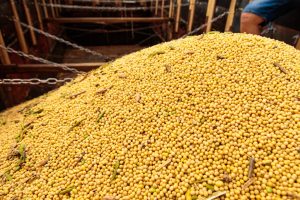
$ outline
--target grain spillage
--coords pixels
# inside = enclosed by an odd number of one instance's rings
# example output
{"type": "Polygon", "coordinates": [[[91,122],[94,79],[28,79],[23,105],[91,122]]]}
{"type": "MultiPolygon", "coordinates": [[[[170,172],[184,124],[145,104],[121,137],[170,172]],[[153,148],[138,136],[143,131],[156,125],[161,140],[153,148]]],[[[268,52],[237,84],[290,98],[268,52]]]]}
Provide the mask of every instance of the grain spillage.
{"type": "Polygon", "coordinates": [[[300,95],[300,53],[291,47],[275,40],[245,34],[213,33],[164,43],[123,57],[78,79],[43,97],[12,109],[1,114],[0,133],[0,199],[162,199],[205,199],[209,198],[234,199],[272,199],[297,198],[300,193],[300,133],[300,105],[298,99],[300,95]]]}

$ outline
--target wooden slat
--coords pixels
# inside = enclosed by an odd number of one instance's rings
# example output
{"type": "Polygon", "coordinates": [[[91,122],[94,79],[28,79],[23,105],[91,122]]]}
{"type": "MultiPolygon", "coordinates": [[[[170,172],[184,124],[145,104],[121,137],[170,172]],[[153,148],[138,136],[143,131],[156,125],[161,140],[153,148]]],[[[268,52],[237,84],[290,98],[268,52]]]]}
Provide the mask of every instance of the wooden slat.
{"type": "MultiPolygon", "coordinates": [[[[1,60],[2,64],[11,64],[10,58],[8,52],[5,50],[1,48],[0,47],[1,56],[1,60]]],[[[5,42],[3,38],[1,30],[0,31],[0,44],[5,47],[5,42]]]]}
{"type": "MultiPolygon", "coordinates": [[[[55,15],[58,16],[59,16],[59,7],[54,7],[55,15]]],[[[58,6],[58,0],[53,0],[55,5],[56,3],[58,6]]]]}
{"type": "Polygon", "coordinates": [[[195,11],[195,0],[190,0],[189,13],[189,18],[188,23],[187,32],[191,32],[193,24],[195,11]]]}
{"type": "Polygon", "coordinates": [[[299,37],[297,42],[295,48],[300,50],[300,37],[299,37]]]}
{"type": "Polygon", "coordinates": [[[174,5],[174,0],[170,0],[169,11],[169,18],[172,18],[173,17],[174,5]]]}
{"type": "Polygon", "coordinates": [[[39,28],[40,30],[44,30],[42,16],[40,7],[37,1],[38,0],[34,0],[34,4],[37,15],[38,22],[39,24],[39,28]]]}
{"type": "Polygon", "coordinates": [[[47,22],[64,23],[115,23],[134,22],[162,22],[169,21],[169,18],[153,17],[134,17],[136,18],[129,17],[117,18],[119,17],[114,18],[110,17],[87,17],[81,18],[77,17],[71,18],[65,18],[59,17],[61,18],[50,18],[46,20],[47,22]]]}
{"type": "MultiPolygon", "coordinates": [[[[59,72],[64,72],[68,73],[68,71],[66,71],[60,68],[47,64],[6,64],[4,65],[0,65],[1,71],[3,73],[21,73],[25,72],[36,73],[40,73],[59,72]]],[[[106,63],[104,62],[95,63],[65,63],[63,64],[71,68],[74,68],[80,71],[89,71],[97,68],[106,63]]]]}
{"type": "Polygon", "coordinates": [[[164,17],[164,8],[165,0],[162,0],[161,13],[161,17],[164,17]]]}
{"type": "Polygon", "coordinates": [[[158,0],[156,0],[155,3],[155,16],[159,15],[158,14],[158,0]]]}
{"type": "Polygon", "coordinates": [[[28,53],[28,48],[24,35],[20,22],[19,16],[16,8],[15,2],[14,0],[10,0],[10,3],[14,19],[15,19],[14,24],[15,27],[18,40],[21,49],[24,53],[28,53]]]}
{"type": "MultiPolygon", "coordinates": [[[[27,22],[27,23],[29,26],[33,26],[33,23],[30,11],[27,4],[27,0],[22,0],[22,2],[24,10],[25,15],[27,22]]],[[[37,44],[37,40],[36,35],[33,29],[34,28],[29,28],[29,31],[31,39],[33,45],[36,45],[37,44]]]]}
{"type": "Polygon", "coordinates": [[[49,18],[48,10],[46,6],[45,0],[42,0],[43,9],[44,13],[46,19],[49,18]]]}
{"type": "Polygon", "coordinates": [[[55,19],[56,15],[54,7],[52,6],[53,2],[53,0],[49,0],[50,5],[51,4],[50,8],[53,19],[54,17],[55,19]]]}
{"type": "Polygon", "coordinates": [[[212,23],[212,19],[214,15],[215,8],[216,2],[216,0],[209,0],[208,5],[206,16],[207,21],[206,32],[207,32],[211,31],[212,23]]]}
{"type": "Polygon", "coordinates": [[[181,6],[182,0],[177,0],[177,10],[176,15],[175,30],[176,34],[177,33],[179,29],[180,20],[181,14],[181,6]]]}
{"type": "Polygon", "coordinates": [[[236,0],[231,0],[230,7],[229,6],[229,11],[225,27],[225,31],[232,31],[232,26],[235,12],[236,0]]]}

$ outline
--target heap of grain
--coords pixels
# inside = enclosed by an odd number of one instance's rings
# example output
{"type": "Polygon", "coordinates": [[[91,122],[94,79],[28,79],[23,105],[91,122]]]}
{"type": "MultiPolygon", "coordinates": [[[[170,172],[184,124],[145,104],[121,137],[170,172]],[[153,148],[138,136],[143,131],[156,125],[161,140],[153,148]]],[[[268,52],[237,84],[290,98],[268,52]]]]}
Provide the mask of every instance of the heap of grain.
{"type": "Polygon", "coordinates": [[[284,43],[262,37],[243,34],[222,33],[213,33],[178,40],[158,45],[123,57],[73,81],[55,91],[7,111],[1,114],[0,141],[0,198],[7,199],[180,199],[204,199],[214,195],[221,199],[276,199],[299,198],[300,190],[300,52],[284,43]]]}

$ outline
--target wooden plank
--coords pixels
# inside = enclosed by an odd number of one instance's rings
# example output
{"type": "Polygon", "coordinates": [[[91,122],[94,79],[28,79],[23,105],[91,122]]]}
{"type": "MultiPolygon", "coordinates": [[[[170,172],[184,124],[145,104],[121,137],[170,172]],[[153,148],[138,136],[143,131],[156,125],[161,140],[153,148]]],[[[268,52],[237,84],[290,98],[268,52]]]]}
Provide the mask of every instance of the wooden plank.
{"type": "Polygon", "coordinates": [[[155,23],[169,21],[169,18],[165,17],[166,18],[158,17],[133,17],[135,18],[129,17],[125,17],[121,18],[117,17],[87,17],[81,18],[77,17],[69,18],[65,18],[59,17],[61,18],[50,18],[46,20],[47,22],[64,23],[104,23],[102,24],[109,23],[115,23],[134,22],[138,22],[143,23],[141,22],[146,22],[150,23],[151,22],[155,23]]]}
{"type": "Polygon", "coordinates": [[[163,19],[164,15],[164,8],[165,0],[162,0],[161,11],[161,16],[163,19]]]}
{"type": "Polygon", "coordinates": [[[231,0],[230,4],[229,11],[225,27],[225,31],[227,32],[232,30],[232,26],[234,17],[236,4],[236,0],[231,0]]]}
{"type": "Polygon", "coordinates": [[[32,27],[32,25],[33,27],[33,23],[30,11],[27,4],[27,0],[22,0],[22,2],[24,10],[25,15],[27,22],[28,25],[31,26],[30,28],[29,26],[29,32],[31,39],[32,43],[34,46],[37,45],[37,40],[36,35],[32,27]]]}
{"type": "Polygon", "coordinates": [[[295,47],[296,49],[300,50],[300,37],[298,37],[298,40],[295,47]]]}
{"type": "MultiPolygon", "coordinates": [[[[0,65],[1,71],[3,73],[9,74],[10,73],[23,73],[25,72],[30,73],[40,73],[59,72],[64,72],[68,73],[68,72],[60,68],[47,64],[7,64],[3,65],[0,65]]],[[[106,63],[104,62],[97,62],[93,63],[62,63],[70,68],[74,68],[80,71],[90,71],[90,70],[98,68],[104,64],[106,63]]]]}
{"type": "MultiPolygon", "coordinates": [[[[5,50],[1,48],[0,47],[1,56],[1,60],[2,64],[11,64],[10,58],[8,52],[5,50]]],[[[5,47],[6,46],[5,44],[5,40],[4,42],[3,36],[1,30],[0,31],[0,44],[5,47]]]]}
{"type": "Polygon", "coordinates": [[[155,16],[159,15],[158,14],[158,0],[156,0],[155,5],[155,16]]]}
{"type": "Polygon", "coordinates": [[[207,21],[206,19],[207,26],[206,27],[206,32],[207,32],[211,31],[212,23],[212,17],[213,19],[216,4],[216,0],[209,0],[208,5],[206,16],[207,21]]]}
{"type": "Polygon", "coordinates": [[[14,21],[14,25],[15,27],[18,40],[21,50],[25,53],[29,53],[28,48],[24,35],[20,22],[19,16],[16,8],[15,2],[14,0],[10,0],[10,3],[13,15],[15,20],[14,21]]]}
{"type": "MultiPolygon", "coordinates": [[[[59,12],[58,7],[54,7],[55,16],[59,16],[59,12]]],[[[53,0],[53,3],[57,5],[58,3],[58,1],[57,0],[53,0]]]]}
{"type": "Polygon", "coordinates": [[[191,32],[193,24],[195,11],[195,0],[190,0],[189,10],[189,14],[188,27],[187,32],[191,32]]]}
{"type": "Polygon", "coordinates": [[[39,28],[40,30],[44,30],[42,16],[39,4],[38,4],[37,0],[34,0],[34,4],[37,15],[38,22],[39,24],[39,28]]]}
{"type": "Polygon", "coordinates": [[[180,20],[181,14],[181,6],[182,0],[177,0],[177,10],[176,14],[175,29],[176,34],[177,33],[179,29],[180,20]]]}
{"type": "Polygon", "coordinates": [[[173,17],[174,7],[174,0],[170,0],[169,11],[169,18],[172,18],[173,17]]]}
{"type": "Polygon", "coordinates": [[[42,0],[43,9],[44,13],[46,19],[49,18],[48,10],[46,6],[45,0],[42,0]]]}
{"type": "Polygon", "coordinates": [[[53,18],[57,17],[56,16],[55,10],[53,6],[52,7],[53,1],[54,0],[49,0],[51,13],[53,18]]]}

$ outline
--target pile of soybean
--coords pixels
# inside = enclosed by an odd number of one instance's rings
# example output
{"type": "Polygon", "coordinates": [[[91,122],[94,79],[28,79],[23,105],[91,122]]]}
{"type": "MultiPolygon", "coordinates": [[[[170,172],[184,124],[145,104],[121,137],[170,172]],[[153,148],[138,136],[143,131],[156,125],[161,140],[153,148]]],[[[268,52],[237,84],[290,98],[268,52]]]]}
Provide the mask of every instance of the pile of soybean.
{"type": "Polygon", "coordinates": [[[107,200],[130,199],[185,199],[189,200],[204,199],[300,199],[300,52],[292,47],[281,42],[253,35],[226,33],[210,33],[160,44],[120,58],[76,79],[54,91],[6,111],[0,114],[0,199],[99,199],[107,200]]]}

